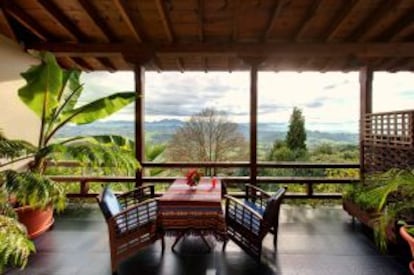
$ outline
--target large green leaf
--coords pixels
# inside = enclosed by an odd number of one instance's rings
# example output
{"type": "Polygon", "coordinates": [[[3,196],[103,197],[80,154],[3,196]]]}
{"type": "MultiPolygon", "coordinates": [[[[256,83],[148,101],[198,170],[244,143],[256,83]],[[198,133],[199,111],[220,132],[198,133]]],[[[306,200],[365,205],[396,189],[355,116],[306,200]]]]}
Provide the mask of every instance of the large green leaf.
{"type": "Polygon", "coordinates": [[[46,119],[49,118],[52,112],[58,104],[58,96],[62,86],[62,71],[56,61],[55,57],[50,53],[45,53],[41,56],[43,61],[40,64],[33,66],[27,71],[21,74],[28,84],[18,90],[18,94],[21,100],[42,119],[46,119]]]}
{"type": "Polygon", "coordinates": [[[80,78],[81,72],[77,70],[72,70],[68,71],[64,71],[63,76],[63,80],[64,86],[62,90],[62,94],[60,97],[60,105],[63,105],[62,112],[66,112],[73,109],[77,103],[78,99],[81,94],[83,90],[83,86],[80,83],[80,78]]]}
{"type": "Polygon", "coordinates": [[[136,94],[135,92],[120,92],[97,100],[72,110],[72,111],[63,114],[63,118],[62,121],[66,121],[71,122],[78,124],[85,124],[90,123],[103,118],[107,117],[121,109],[135,100],[136,94]]]}

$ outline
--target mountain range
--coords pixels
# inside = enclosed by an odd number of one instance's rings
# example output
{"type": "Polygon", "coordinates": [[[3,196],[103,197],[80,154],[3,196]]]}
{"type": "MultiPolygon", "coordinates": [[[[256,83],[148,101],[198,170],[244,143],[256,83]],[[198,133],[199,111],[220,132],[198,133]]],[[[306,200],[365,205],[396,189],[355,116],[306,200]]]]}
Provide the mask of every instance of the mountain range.
{"type": "MultiPolygon", "coordinates": [[[[134,121],[105,121],[84,125],[69,125],[61,129],[57,137],[65,137],[81,135],[90,135],[111,134],[122,135],[130,138],[134,137],[134,121]]],[[[166,119],[144,123],[146,140],[152,143],[163,143],[167,142],[177,129],[182,126],[186,122],[176,119],[166,119]]],[[[347,132],[335,132],[307,130],[307,143],[310,147],[324,142],[331,143],[357,144],[358,140],[358,134],[347,132]]],[[[288,123],[258,123],[258,140],[259,144],[266,145],[272,144],[277,139],[284,139],[288,128],[288,123]]],[[[238,123],[239,129],[248,140],[249,136],[249,123],[238,123]]]]}

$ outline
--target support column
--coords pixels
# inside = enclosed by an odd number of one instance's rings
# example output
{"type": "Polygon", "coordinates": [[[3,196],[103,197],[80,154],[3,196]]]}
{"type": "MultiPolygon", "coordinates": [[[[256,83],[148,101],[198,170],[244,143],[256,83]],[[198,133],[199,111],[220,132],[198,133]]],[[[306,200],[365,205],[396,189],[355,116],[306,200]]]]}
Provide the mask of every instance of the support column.
{"type": "Polygon", "coordinates": [[[371,113],[372,113],[372,89],[373,73],[372,69],[368,66],[361,67],[359,72],[360,92],[360,134],[359,138],[360,154],[360,177],[363,182],[364,178],[365,170],[364,143],[364,136],[366,124],[365,121],[365,115],[371,113]]]}
{"type": "Polygon", "coordinates": [[[257,115],[258,97],[257,93],[258,73],[258,64],[259,63],[255,62],[251,64],[250,75],[250,183],[256,186],[257,182],[257,115]]]}
{"type": "MultiPolygon", "coordinates": [[[[144,67],[140,65],[136,65],[134,69],[135,83],[135,91],[137,95],[135,102],[135,156],[141,165],[144,160],[144,150],[145,146],[144,141],[145,141],[144,128],[144,112],[145,79],[145,71],[144,67]]],[[[136,171],[136,187],[142,185],[143,168],[136,171]]]]}
{"type": "Polygon", "coordinates": [[[258,69],[260,65],[266,58],[265,56],[243,56],[239,58],[241,58],[244,62],[250,66],[250,183],[257,186],[257,120],[258,98],[258,87],[257,89],[258,81],[258,69]]]}

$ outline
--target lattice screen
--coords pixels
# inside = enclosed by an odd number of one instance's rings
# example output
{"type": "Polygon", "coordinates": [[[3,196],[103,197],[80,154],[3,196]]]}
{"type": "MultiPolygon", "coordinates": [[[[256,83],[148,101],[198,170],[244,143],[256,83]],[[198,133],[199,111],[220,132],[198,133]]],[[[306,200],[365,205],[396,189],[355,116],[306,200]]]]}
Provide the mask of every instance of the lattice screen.
{"type": "Polygon", "coordinates": [[[401,168],[414,167],[414,110],[404,111],[383,113],[369,114],[365,115],[364,140],[364,159],[365,157],[364,167],[367,172],[378,171],[384,171],[391,168],[401,168]]]}

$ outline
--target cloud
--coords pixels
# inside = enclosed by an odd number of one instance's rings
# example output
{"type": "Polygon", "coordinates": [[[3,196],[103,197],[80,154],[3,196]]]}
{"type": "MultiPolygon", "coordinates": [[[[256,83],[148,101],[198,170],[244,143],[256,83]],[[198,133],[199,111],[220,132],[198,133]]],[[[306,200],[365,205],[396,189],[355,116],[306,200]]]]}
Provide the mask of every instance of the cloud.
{"type": "MultiPolygon", "coordinates": [[[[259,122],[284,123],[288,121],[294,106],[301,108],[307,122],[317,125],[340,125],[357,130],[359,117],[359,86],[358,73],[326,73],[312,72],[306,73],[284,72],[279,73],[267,72],[259,72],[258,101],[258,118],[259,122]]],[[[225,111],[231,119],[237,122],[249,122],[250,77],[248,72],[234,72],[230,74],[223,72],[188,72],[184,73],[174,72],[165,72],[161,73],[149,72],[145,76],[145,114],[147,120],[156,120],[166,118],[172,118],[185,119],[207,107],[225,111]]],[[[414,104],[414,93],[412,84],[413,74],[409,73],[386,74],[382,73],[375,73],[373,87],[373,103],[374,111],[385,111],[411,109],[414,104]]],[[[79,101],[85,102],[119,91],[127,91],[134,90],[134,77],[132,72],[119,72],[115,73],[95,72],[82,75],[86,92],[79,101]]],[[[109,119],[134,119],[134,106],[130,105],[109,119]]]]}

